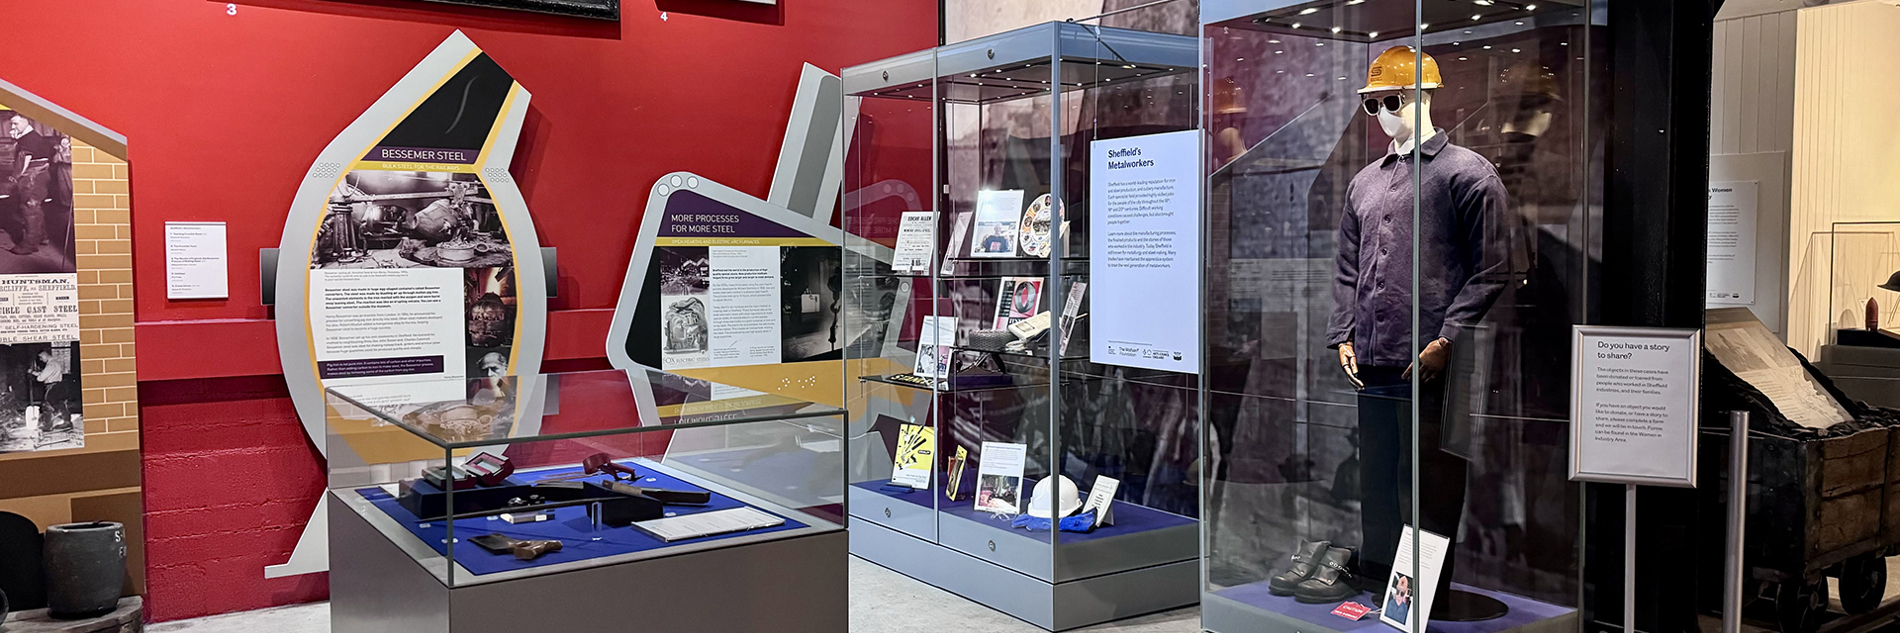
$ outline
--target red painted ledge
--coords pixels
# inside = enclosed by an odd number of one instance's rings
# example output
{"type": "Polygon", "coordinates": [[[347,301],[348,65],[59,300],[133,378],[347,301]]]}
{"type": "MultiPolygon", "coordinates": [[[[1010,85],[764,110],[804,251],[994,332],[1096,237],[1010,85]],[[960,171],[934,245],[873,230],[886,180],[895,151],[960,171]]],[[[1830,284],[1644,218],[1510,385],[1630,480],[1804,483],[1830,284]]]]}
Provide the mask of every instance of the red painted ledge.
{"type": "MultiPolygon", "coordinates": [[[[281,375],[281,365],[278,357],[274,321],[266,319],[209,319],[201,320],[139,322],[135,325],[139,382],[248,376],[281,375]]],[[[544,361],[565,363],[604,357],[605,341],[613,313],[611,308],[555,310],[549,313],[544,361]]]]}

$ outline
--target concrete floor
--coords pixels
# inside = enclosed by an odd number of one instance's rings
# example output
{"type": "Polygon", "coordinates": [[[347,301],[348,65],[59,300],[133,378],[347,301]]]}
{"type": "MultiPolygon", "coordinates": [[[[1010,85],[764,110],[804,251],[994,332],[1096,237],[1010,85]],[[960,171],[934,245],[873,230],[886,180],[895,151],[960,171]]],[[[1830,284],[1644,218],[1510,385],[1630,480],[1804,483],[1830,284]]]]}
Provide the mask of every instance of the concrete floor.
{"type": "MultiPolygon", "coordinates": [[[[931,630],[965,633],[1037,633],[1042,629],[852,556],[850,564],[850,633],[889,633],[931,630]]],[[[146,629],[153,633],[187,632],[194,633],[329,633],[328,603],[314,603],[157,624],[146,629]]],[[[1082,629],[1078,631],[1126,633],[1199,633],[1199,607],[1193,607],[1082,629]]]]}

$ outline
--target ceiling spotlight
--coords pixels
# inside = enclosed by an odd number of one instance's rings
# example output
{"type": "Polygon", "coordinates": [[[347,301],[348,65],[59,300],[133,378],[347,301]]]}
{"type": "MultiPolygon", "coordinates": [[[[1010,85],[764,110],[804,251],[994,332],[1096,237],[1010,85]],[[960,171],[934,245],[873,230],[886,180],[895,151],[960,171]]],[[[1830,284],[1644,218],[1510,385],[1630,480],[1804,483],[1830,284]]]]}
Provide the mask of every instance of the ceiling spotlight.
{"type": "Polygon", "coordinates": [[[1468,57],[1462,57],[1462,56],[1457,59],[1460,61],[1468,61],[1468,57]]]}
{"type": "Polygon", "coordinates": [[[1244,62],[1244,57],[1242,58],[1236,58],[1235,62],[1244,62]]]}
{"type": "Polygon", "coordinates": [[[1524,6],[1524,10],[1531,11],[1535,11],[1538,5],[1532,4],[1524,6]]]}
{"type": "Polygon", "coordinates": [[[1276,74],[1283,74],[1286,72],[1283,70],[1276,70],[1276,74]]]}
{"type": "Polygon", "coordinates": [[[1331,29],[1331,33],[1337,34],[1342,31],[1342,27],[1336,26],[1331,29]]]}
{"type": "Polygon", "coordinates": [[[1320,46],[1321,47],[1325,46],[1325,42],[1316,42],[1316,46],[1320,46]]]}
{"type": "Polygon", "coordinates": [[[1269,39],[1266,43],[1273,44],[1277,44],[1281,43],[1281,41],[1277,39],[1269,39]]]}
{"type": "Polygon", "coordinates": [[[1368,37],[1371,38],[1377,38],[1380,32],[1374,31],[1368,33],[1368,37]]]}
{"type": "Polygon", "coordinates": [[[1276,54],[1282,54],[1285,52],[1282,50],[1277,50],[1273,52],[1276,54]]]}
{"type": "Polygon", "coordinates": [[[1496,2],[1493,0],[1473,0],[1474,4],[1481,6],[1492,6],[1496,2]]]}
{"type": "Polygon", "coordinates": [[[1349,6],[1352,5],[1362,4],[1366,0],[1348,0],[1345,4],[1349,6]]]}
{"type": "Polygon", "coordinates": [[[1476,21],[1481,20],[1483,16],[1478,14],[1475,14],[1471,16],[1471,20],[1476,21]]]}
{"type": "Polygon", "coordinates": [[[1291,28],[1297,29],[1301,28],[1302,23],[1296,22],[1291,25],[1291,28]]]}
{"type": "Polygon", "coordinates": [[[1316,7],[1309,7],[1298,12],[1298,15],[1304,16],[1313,14],[1319,12],[1320,9],[1316,7]]]}
{"type": "Polygon", "coordinates": [[[1523,26],[1525,22],[1520,21],[1516,21],[1514,24],[1518,26],[1523,26]]]}
{"type": "Polygon", "coordinates": [[[1482,47],[1485,50],[1491,50],[1493,46],[1487,45],[1486,45],[1482,47]]]}
{"type": "Polygon", "coordinates": [[[1512,50],[1511,48],[1511,52],[1516,53],[1521,53],[1521,49],[1517,48],[1513,48],[1512,50]]]}
{"type": "Polygon", "coordinates": [[[1418,26],[1420,30],[1429,29],[1430,25],[1429,23],[1422,23],[1418,26]]]}
{"type": "Polygon", "coordinates": [[[1304,76],[1308,77],[1312,77],[1315,75],[1312,73],[1308,73],[1304,76]]]}

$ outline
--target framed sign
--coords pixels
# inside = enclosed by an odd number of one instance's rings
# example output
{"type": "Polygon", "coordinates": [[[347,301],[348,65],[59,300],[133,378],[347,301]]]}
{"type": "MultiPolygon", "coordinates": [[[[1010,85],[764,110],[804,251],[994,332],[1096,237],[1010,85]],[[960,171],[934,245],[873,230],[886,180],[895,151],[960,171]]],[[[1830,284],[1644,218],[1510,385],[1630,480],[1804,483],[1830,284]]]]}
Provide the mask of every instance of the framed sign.
{"type": "Polygon", "coordinates": [[[1573,328],[1573,345],[1570,480],[1677,487],[1696,487],[1696,447],[1699,409],[1702,348],[1702,330],[1578,325],[1573,328]]]}
{"type": "Polygon", "coordinates": [[[606,20],[618,21],[620,16],[619,4],[621,0],[427,0],[433,2],[466,5],[508,10],[516,10],[606,20]]]}

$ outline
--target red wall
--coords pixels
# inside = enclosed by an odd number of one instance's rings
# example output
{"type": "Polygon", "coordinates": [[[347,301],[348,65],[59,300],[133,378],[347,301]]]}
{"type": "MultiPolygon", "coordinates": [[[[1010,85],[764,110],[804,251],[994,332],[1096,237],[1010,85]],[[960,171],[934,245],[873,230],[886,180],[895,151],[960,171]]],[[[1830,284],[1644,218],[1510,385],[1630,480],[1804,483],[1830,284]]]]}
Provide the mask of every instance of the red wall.
{"type": "Polygon", "coordinates": [[[782,0],[778,8],[727,0],[624,0],[621,24],[389,0],[351,1],[300,0],[6,0],[0,76],[128,136],[133,168],[133,211],[150,618],[168,620],[324,598],[328,587],[322,575],[266,581],[261,568],[286,560],[323,485],[319,455],[299,427],[279,374],[269,310],[259,304],[256,250],[277,245],[289,201],[305,171],[326,143],[454,29],[461,28],[535,95],[515,169],[544,245],[559,247],[559,298],[550,306],[549,368],[600,366],[607,324],[649,186],[666,171],[689,170],[764,197],[802,61],[830,70],[931,46],[937,35],[935,0],[782,0]],[[231,300],[171,302],[164,295],[162,223],[168,220],[228,221],[231,300]]]}

